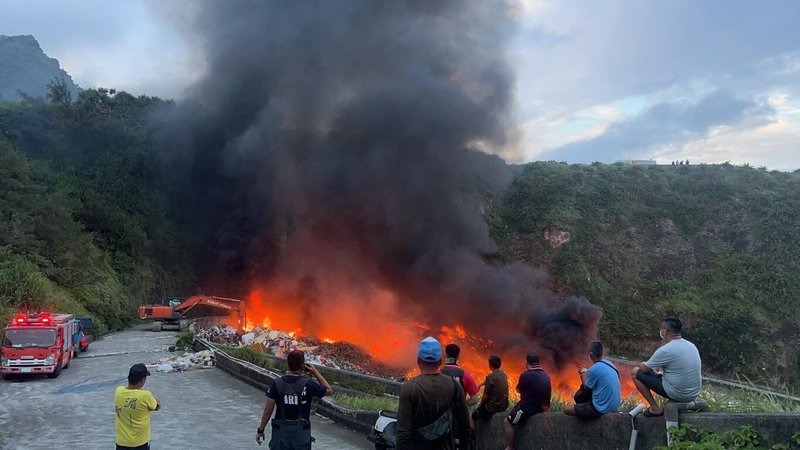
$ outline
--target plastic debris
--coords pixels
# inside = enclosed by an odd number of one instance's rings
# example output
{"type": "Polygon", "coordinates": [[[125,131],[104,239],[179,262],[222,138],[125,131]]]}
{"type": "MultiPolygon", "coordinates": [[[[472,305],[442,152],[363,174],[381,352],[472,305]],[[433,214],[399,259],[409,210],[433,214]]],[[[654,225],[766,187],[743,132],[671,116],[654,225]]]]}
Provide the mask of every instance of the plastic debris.
{"type": "Polygon", "coordinates": [[[193,370],[199,368],[213,368],[215,363],[213,351],[207,350],[194,353],[185,353],[181,356],[174,355],[169,357],[162,358],[150,365],[158,372],[163,373],[183,372],[193,370]]]}

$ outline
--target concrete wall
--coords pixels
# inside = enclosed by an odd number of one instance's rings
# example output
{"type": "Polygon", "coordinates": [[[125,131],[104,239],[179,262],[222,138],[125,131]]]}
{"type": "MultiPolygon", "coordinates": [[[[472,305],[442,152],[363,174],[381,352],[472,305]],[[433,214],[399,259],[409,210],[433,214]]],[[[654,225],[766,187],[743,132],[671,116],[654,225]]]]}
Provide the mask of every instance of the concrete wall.
{"type": "MultiPolygon", "coordinates": [[[[547,413],[532,417],[517,432],[516,448],[522,450],[554,449],[573,450],[628,450],[633,426],[638,430],[637,449],[648,450],[660,445],[666,445],[665,421],[663,417],[648,418],[640,416],[632,420],[629,414],[608,414],[596,420],[584,421],[558,413],[547,413]]],[[[682,413],[680,417],[681,423],[688,423],[697,427],[720,432],[735,429],[743,425],[753,426],[759,433],[761,445],[768,448],[775,444],[788,444],[794,433],[800,432],[800,414],[742,414],[720,413],[682,413]]],[[[243,361],[233,358],[222,352],[216,352],[217,367],[250,384],[264,390],[277,374],[243,361]]],[[[375,412],[353,411],[323,400],[317,403],[317,412],[341,424],[366,435],[378,416],[375,412]]],[[[478,427],[478,442],[480,450],[503,450],[505,446],[503,423],[504,415],[496,414],[490,422],[479,422],[478,427]]],[[[212,348],[208,343],[196,339],[192,347],[196,350],[212,348]]],[[[334,387],[338,392],[343,389],[334,387]]]]}
{"type": "MultiPolygon", "coordinates": [[[[629,449],[632,426],[631,417],[627,414],[608,414],[596,420],[584,421],[558,413],[549,413],[532,417],[518,432],[515,448],[528,450],[549,449],[580,450],[596,450],[629,449]]],[[[753,426],[759,433],[761,445],[768,448],[775,444],[788,444],[793,434],[800,431],[800,414],[740,414],[718,413],[681,413],[681,423],[688,423],[700,428],[720,432],[738,428],[743,425],[753,426]]],[[[648,418],[640,416],[635,419],[635,424],[638,434],[636,449],[651,449],[657,446],[666,444],[665,422],[663,417],[648,418]]],[[[484,422],[478,424],[478,443],[481,450],[504,450],[502,415],[497,414],[490,423],[484,422]]]]}

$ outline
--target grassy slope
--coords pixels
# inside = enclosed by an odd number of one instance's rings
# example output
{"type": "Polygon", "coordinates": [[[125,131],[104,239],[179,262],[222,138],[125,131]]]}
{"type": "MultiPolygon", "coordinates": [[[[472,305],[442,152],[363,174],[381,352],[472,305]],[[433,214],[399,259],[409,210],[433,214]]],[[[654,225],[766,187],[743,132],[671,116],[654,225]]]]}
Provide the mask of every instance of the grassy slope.
{"type": "Polygon", "coordinates": [[[600,335],[614,353],[638,356],[649,354],[656,342],[660,316],[676,314],[686,322],[686,336],[698,344],[707,368],[727,374],[742,374],[757,382],[797,387],[800,383],[797,346],[800,323],[800,174],[775,172],[727,165],[712,166],[640,167],[616,165],[570,165],[545,162],[528,164],[501,200],[490,209],[489,220],[505,260],[523,260],[547,268],[554,276],[553,287],[563,293],[584,294],[604,309],[600,335]],[[554,249],[543,239],[543,229],[552,225],[571,234],[569,243],[554,249]]]}

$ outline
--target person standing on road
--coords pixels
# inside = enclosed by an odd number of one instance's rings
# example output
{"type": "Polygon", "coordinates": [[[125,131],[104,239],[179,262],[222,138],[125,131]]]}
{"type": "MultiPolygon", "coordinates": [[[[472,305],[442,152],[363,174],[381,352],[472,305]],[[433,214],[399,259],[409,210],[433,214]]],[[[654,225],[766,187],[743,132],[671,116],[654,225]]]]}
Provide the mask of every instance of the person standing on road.
{"type": "Polygon", "coordinates": [[[332,395],[333,391],[330,385],[316,368],[310,364],[306,364],[304,352],[297,350],[292,350],[287,356],[287,361],[289,373],[274,380],[266,392],[267,398],[256,437],[256,442],[260,445],[265,439],[265,428],[275,410],[275,416],[272,420],[272,431],[269,446],[271,450],[310,450],[313,439],[311,435],[310,421],[311,399],[332,395]],[[316,381],[302,375],[303,371],[312,374],[316,381]]]}
{"type": "Polygon", "coordinates": [[[516,389],[520,395],[520,399],[507,417],[504,423],[507,445],[506,450],[514,450],[516,427],[520,426],[530,417],[536,414],[549,411],[551,396],[551,382],[549,377],[540,365],[540,359],[537,353],[530,353],[526,356],[527,370],[519,378],[516,389]]]}
{"type": "Polygon", "coordinates": [[[663,411],[654,400],[652,391],[661,396],[677,402],[692,402],[699,394],[702,386],[701,365],[700,353],[694,344],[682,338],[682,322],[676,318],[668,317],[662,321],[660,335],[665,344],[656,350],[649,360],[632,369],[631,376],[637,388],[650,407],[642,414],[649,417],[663,415],[663,411]]]}
{"type": "Polygon", "coordinates": [[[421,374],[402,384],[400,392],[396,438],[396,450],[454,450],[455,438],[462,442],[469,442],[469,414],[464,392],[460,384],[454,379],[439,372],[442,361],[442,346],[435,338],[427,337],[420,342],[417,353],[417,361],[421,374]]]}
{"type": "Polygon", "coordinates": [[[115,423],[116,439],[116,450],[149,450],[150,432],[150,412],[160,410],[160,404],[150,391],[142,389],[150,373],[144,364],[139,363],[132,366],[129,371],[127,387],[119,386],[115,392],[114,401],[116,414],[115,423]]]}

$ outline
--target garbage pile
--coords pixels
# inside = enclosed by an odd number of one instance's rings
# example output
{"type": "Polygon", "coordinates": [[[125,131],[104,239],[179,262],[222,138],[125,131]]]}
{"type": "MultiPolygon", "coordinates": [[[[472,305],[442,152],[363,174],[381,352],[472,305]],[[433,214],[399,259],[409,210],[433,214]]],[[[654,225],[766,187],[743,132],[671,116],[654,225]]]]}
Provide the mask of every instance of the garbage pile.
{"type": "Polygon", "coordinates": [[[305,345],[310,346],[306,352],[308,358],[325,366],[397,381],[403,380],[405,370],[389,367],[377,361],[362,348],[349,342],[325,342],[310,338],[304,341],[305,345]]]}
{"type": "Polygon", "coordinates": [[[240,337],[236,335],[236,331],[228,328],[214,327],[208,330],[202,330],[197,333],[198,337],[218,343],[234,346],[246,346],[267,354],[282,357],[295,349],[305,351],[307,359],[310,363],[343,370],[394,380],[401,380],[404,376],[405,370],[389,367],[377,361],[362,348],[347,342],[326,342],[313,337],[297,337],[280,330],[263,329],[258,327],[240,337]]]}
{"type": "Polygon", "coordinates": [[[214,326],[213,328],[198,331],[196,335],[197,337],[214,343],[226,345],[237,345],[241,343],[241,338],[238,334],[236,328],[228,326],[214,326]]]}
{"type": "Polygon", "coordinates": [[[204,350],[196,353],[184,353],[180,356],[175,355],[159,359],[158,361],[149,365],[149,367],[154,369],[158,372],[162,373],[183,372],[199,368],[204,369],[209,369],[214,367],[215,362],[213,352],[209,350],[204,350]]]}

